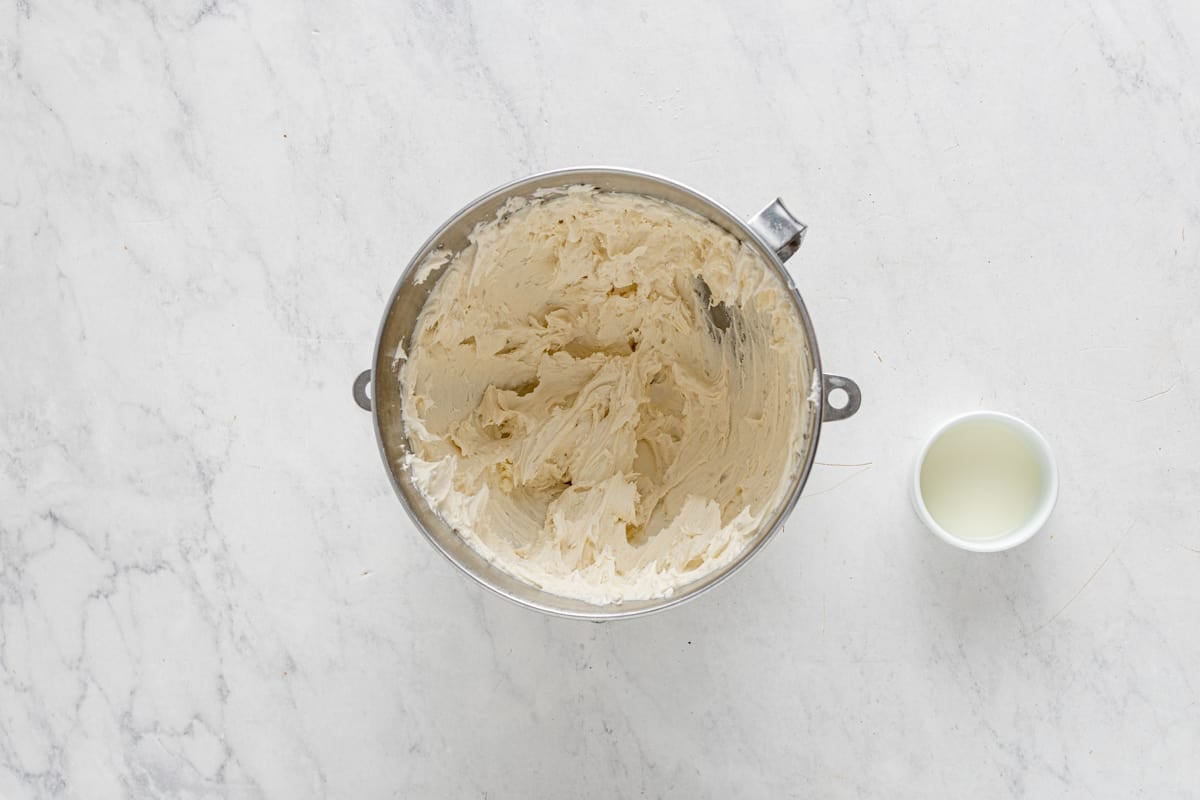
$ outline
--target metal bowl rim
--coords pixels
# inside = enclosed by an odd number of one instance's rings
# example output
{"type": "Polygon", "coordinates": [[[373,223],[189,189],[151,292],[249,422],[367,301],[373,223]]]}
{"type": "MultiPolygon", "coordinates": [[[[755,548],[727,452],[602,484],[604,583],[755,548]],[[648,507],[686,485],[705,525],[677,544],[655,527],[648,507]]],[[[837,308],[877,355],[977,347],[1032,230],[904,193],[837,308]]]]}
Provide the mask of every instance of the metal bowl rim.
{"type": "MultiPolygon", "coordinates": [[[[776,510],[768,529],[757,537],[730,563],[665,597],[641,602],[650,604],[636,609],[623,609],[621,603],[599,606],[584,612],[555,607],[537,600],[518,596],[492,583],[455,557],[426,527],[401,490],[386,451],[378,407],[374,402],[371,411],[378,449],[393,489],[410,520],[426,539],[461,572],[486,589],[518,605],[556,617],[600,622],[641,617],[674,607],[694,598],[723,582],[742,567],[780,532],[798,502],[815,460],[822,423],[824,379],[816,336],[806,306],[789,273],[780,258],[741,217],[705,194],[687,185],[654,173],[623,167],[582,165],[539,172],[513,180],[480,195],[453,214],[426,239],[401,273],[388,299],[378,329],[372,362],[372,383],[381,373],[383,339],[396,301],[410,274],[420,267],[442,238],[466,216],[485,204],[519,195],[522,189],[551,180],[561,180],[561,187],[587,182],[585,176],[600,173],[645,180],[665,185],[690,197],[701,204],[718,210],[739,227],[735,234],[739,240],[752,242],[789,289],[809,346],[813,377],[809,398],[810,413],[814,415],[807,451],[788,495],[776,510]]],[[[530,585],[529,589],[548,595],[554,594],[530,585]]]]}

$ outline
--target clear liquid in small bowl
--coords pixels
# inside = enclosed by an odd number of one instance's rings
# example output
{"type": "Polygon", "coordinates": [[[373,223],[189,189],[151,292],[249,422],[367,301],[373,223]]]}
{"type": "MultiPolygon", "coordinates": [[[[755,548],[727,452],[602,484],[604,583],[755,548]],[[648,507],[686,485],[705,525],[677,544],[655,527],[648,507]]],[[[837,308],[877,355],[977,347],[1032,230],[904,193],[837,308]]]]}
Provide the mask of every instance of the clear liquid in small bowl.
{"type": "Polygon", "coordinates": [[[1041,501],[1046,480],[1045,469],[1037,451],[1027,437],[1003,422],[987,418],[964,420],[945,431],[931,444],[921,468],[920,489],[924,503],[932,518],[948,533],[959,538],[978,541],[998,538],[1018,528],[1033,517],[1041,501]]]}

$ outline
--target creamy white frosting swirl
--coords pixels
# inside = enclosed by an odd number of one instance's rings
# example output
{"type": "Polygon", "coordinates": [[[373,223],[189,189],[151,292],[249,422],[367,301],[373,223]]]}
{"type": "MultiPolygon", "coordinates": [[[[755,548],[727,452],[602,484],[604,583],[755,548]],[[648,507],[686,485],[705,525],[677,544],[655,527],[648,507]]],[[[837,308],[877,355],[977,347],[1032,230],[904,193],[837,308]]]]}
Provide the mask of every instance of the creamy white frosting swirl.
{"type": "Polygon", "coordinates": [[[637,195],[574,187],[556,195],[512,202],[498,219],[475,228],[469,247],[451,259],[420,315],[400,376],[412,477],[433,506],[471,545],[506,571],[548,591],[600,604],[663,596],[735,559],[782,501],[795,472],[806,422],[809,360],[797,315],[782,281],[754,252],[722,228],[675,205],[637,195]]]}

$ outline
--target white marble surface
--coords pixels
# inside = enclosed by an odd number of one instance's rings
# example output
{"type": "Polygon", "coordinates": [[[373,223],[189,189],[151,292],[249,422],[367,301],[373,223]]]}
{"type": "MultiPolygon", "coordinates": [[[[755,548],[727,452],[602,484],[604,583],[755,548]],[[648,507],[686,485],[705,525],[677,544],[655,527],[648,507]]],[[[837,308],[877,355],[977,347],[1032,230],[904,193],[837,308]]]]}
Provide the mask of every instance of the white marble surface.
{"type": "Polygon", "coordinates": [[[1200,797],[1200,380],[1200,6],[1193,2],[755,4],[345,3],[102,0],[96,4],[18,0],[0,6],[0,798],[722,797],[1200,797]],[[859,379],[866,402],[856,419],[827,428],[807,494],[782,536],[735,578],[687,606],[629,624],[593,625],[544,618],[489,595],[461,576],[413,531],[384,477],[368,418],[350,401],[349,382],[368,363],[381,305],[409,255],[438,223],[475,194],[527,172],[588,162],[642,167],[692,184],[748,215],[780,193],[812,226],[793,268],[815,319],[827,368],[859,379]],[[1058,451],[1063,482],[1058,512],[1040,538],[1006,555],[955,552],[918,527],[903,487],[918,442],[942,416],[983,406],[1019,413],[1043,429],[1058,451]]]}

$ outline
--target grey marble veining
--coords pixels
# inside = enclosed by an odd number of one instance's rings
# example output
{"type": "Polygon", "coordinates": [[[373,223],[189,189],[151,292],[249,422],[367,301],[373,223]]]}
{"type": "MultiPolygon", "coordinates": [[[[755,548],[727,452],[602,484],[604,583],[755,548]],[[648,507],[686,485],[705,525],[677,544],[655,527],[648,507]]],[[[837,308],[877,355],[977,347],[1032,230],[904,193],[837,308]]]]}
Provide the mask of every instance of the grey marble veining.
{"type": "Polygon", "coordinates": [[[0,7],[0,798],[749,797],[1200,797],[1200,384],[1200,80],[1200,6],[1183,0],[1047,4],[417,3],[13,2],[0,7]],[[860,415],[824,431],[818,467],[787,530],[736,577],[694,602],[648,619],[603,626],[546,619],[496,599],[459,575],[412,530],[379,465],[368,417],[350,401],[349,382],[368,363],[381,306],[409,255],[439,222],[478,193],[530,171],[605,162],[655,171],[694,185],[748,216],[779,194],[811,225],[793,269],[816,323],[827,370],[857,378],[866,398],[860,415]],[[1062,496],[1048,529],[1019,550],[990,557],[954,551],[925,532],[910,511],[904,485],[919,442],[943,416],[981,406],[1019,413],[1047,433],[1060,460],[1062,496]]]}

